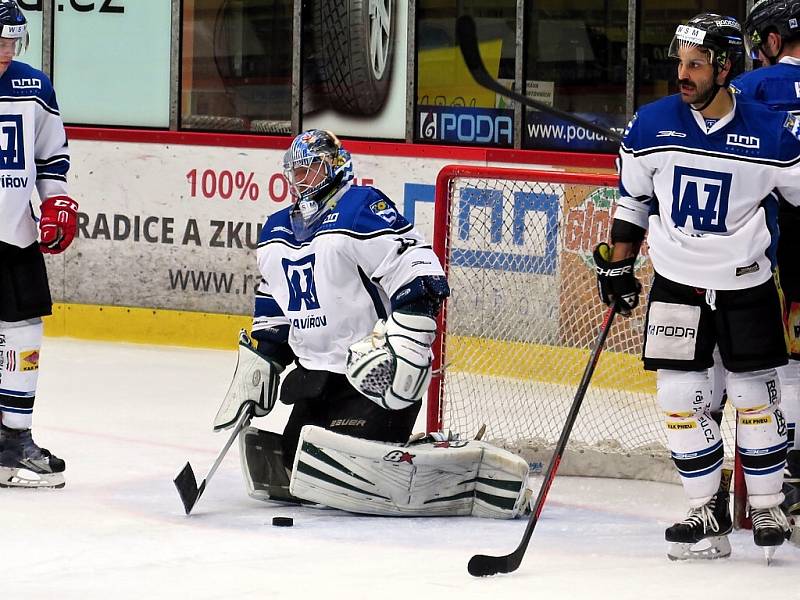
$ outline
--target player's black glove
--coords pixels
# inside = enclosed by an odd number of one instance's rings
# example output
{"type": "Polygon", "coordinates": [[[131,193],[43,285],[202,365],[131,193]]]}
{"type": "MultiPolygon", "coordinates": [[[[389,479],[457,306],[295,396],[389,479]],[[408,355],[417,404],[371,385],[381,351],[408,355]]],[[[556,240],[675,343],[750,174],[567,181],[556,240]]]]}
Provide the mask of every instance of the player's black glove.
{"type": "Polygon", "coordinates": [[[605,243],[600,243],[595,249],[593,255],[596,268],[599,296],[605,304],[610,306],[614,300],[618,298],[617,311],[626,317],[638,306],[641,289],[641,285],[634,275],[635,256],[618,261],[611,262],[611,248],[605,243]]]}

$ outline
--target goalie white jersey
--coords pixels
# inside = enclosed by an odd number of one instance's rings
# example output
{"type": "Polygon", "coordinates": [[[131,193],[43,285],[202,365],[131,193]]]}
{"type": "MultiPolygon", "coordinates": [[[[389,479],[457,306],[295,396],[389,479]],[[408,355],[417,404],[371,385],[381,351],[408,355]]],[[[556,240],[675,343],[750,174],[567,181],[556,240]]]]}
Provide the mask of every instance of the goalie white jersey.
{"type": "Polygon", "coordinates": [[[791,205],[800,205],[800,124],[796,117],[735,97],[733,111],[708,128],[702,116],[674,95],[642,107],[629,125],[620,149],[620,197],[614,217],[648,229],[649,252],[655,271],[672,281],[704,289],[729,290],[749,288],[761,284],[772,276],[777,238],[777,189],[791,205]]]}
{"type": "Polygon", "coordinates": [[[257,254],[262,280],[257,289],[253,333],[272,328],[289,327],[288,343],[302,366],[308,369],[345,373],[347,350],[350,345],[370,334],[377,320],[389,315],[391,298],[398,290],[418,277],[444,275],[436,255],[413,226],[400,214],[388,198],[372,187],[347,185],[339,193],[341,198],[312,238],[298,242],[292,231],[289,215],[291,207],[281,210],[268,218],[261,233],[257,254]]]}
{"type": "Polygon", "coordinates": [[[66,136],[51,82],[44,73],[21,62],[13,61],[0,79],[0,241],[24,248],[36,241],[38,232],[31,210],[31,199],[35,186],[40,199],[67,193],[66,178],[70,163],[66,136]]]}

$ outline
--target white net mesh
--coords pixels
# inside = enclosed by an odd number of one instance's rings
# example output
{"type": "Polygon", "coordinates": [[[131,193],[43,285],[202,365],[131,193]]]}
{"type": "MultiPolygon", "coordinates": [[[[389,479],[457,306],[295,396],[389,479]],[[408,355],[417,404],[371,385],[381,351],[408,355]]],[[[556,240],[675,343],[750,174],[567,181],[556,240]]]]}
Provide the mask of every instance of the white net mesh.
{"type": "MultiPolygon", "coordinates": [[[[470,436],[486,423],[485,439],[521,453],[535,470],[548,462],[571,405],[605,310],[598,297],[591,255],[595,244],[608,240],[610,210],[617,195],[616,188],[517,179],[500,169],[488,169],[484,177],[453,178],[448,183],[449,213],[443,261],[447,266],[452,295],[445,308],[442,386],[432,386],[432,401],[439,401],[443,427],[470,436]]],[[[640,359],[644,310],[641,305],[629,319],[617,318],[582,405],[560,472],[572,474],[676,481],[655,396],[655,374],[643,371],[640,359]]],[[[652,272],[645,247],[637,265],[637,275],[643,284],[642,306],[647,295],[652,272]]],[[[732,456],[733,418],[727,414],[723,427],[728,456],[732,456]]]]}

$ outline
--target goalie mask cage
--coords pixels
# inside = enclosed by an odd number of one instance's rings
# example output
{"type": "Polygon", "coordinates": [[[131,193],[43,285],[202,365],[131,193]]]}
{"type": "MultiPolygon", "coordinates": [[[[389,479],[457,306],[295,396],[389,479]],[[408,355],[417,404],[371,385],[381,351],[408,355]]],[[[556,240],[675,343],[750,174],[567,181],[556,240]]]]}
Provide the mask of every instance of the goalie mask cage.
{"type": "MultiPolygon", "coordinates": [[[[558,172],[457,165],[445,167],[437,177],[434,234],[434,247],[446,271],[452,292],[439,317],[439,333],[434,348],[434,374],[428,396],[428,431],[448,429],[470,438],[485,424],[484,439],[524,456],[535,472],[548,463],[571,404],[605,310],[598,296],[591,252],[597,243],[608,240],[612,206],[619,193],[617,175],[558,172]]],[[[644,287],[641,304],[628,319],[617,318],[591,382],[560,467],[562,474],[678,481],[667,447],[662,417],[655,399],[655,374],[643,370],[640,360],[645,301],[653,272],[644,246],[635,270],[644,287]]],[[[722,427],[727,459],[732,462],[736,418],[728,408],[722,427]]]]}

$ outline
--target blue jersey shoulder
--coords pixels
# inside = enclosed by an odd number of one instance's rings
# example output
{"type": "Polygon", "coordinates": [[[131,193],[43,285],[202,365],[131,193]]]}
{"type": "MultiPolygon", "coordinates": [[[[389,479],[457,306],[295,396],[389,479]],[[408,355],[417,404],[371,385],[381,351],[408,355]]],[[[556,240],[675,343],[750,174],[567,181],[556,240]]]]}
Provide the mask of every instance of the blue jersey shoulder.
{"type": "Polygon", "coordinates": [[[7,97],[26,97],[35,96],[39,98],[52,109],[57,111],[58,107],[54,96],[52,83],[45,73],[25,63],[14,60],[0,79],[0,96],[7,97]]]}
{"type": "Polygon", "coordinates": [[[624,148],[635,151],[657,146],[671,145],[676,144],[683,145],[688,136],[692,131],[689,120],[691,116],[688,108],[681,100],[679,95],[675,94],[657,100],[640,107],[629,127],[623,141],[624,148]]]}
{"type": "Polygon", "coordinates": [[[735,158],[778,160],[794,160],[797,154],[796,138],[790,140],[793,123],[787,123],[788,114],[774,110],[749,98],[736,96],[736,113],[731,121],[719,130],[708,134],[699,127],[690,107],[683,102],[679,95],[672,95],[643,106],[638,112],[623,142],[624,149],[631,152],[695,149],[699,151],[717,153],[735,158]]]}
{"type": "Polygon", "coordinates": [[[325,230],[342,230],[357,234],[368,234],[388,229],[395,230],[401,229],[408,225],[408,221],[399,213],[393,201],[379,190],[370,186],[359,186],[353,185],[345,193],[320,229],[320,233],[325,230]]]}
{"type": "Polygon", "coordinates": [[[784,63],[779,63],[772,66],[760,68],[743,74],[732,82],[731,89],[740,96],[747,97],[765,104],[770,108],[777,111],[800,111],[800,65],[784,63]]]}
{"type": "Polygon", "coordinates": [[[297,243],[291,225],[289,215],[293,206],[291,205],[269,216],[263,226],[259,236],[259,244],[272,240],[283,240],[289,242],[297,243]]]}
{"type": "MultiPolygon", "coordinates": [[[[373,187],[352,185],[342,196],[336,205],[325,217],[313,237],[332,231],[366,235],[380,231],[393,230],[401,230],[409,225],[408,221],[400,214],[395,205],[385,194],[373,187]]],[[[299,243],[293,233],[290,216],[292,205],[269,216],[262,229],[259,238],[259,244],[276,240],[281,240],[295,244],[299,243]]]]}

